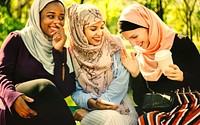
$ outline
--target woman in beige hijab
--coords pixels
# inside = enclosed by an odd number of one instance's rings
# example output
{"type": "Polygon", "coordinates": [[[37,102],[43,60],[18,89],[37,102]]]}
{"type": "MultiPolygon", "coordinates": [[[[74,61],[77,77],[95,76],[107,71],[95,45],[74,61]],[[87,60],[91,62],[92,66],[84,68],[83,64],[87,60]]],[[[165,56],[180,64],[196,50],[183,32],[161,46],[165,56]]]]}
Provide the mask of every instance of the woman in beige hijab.
{"type": "MultiPolygon", "coordinates": [[[[143,96],[147,93],[153,91],[159,93],[166,93],[171,92],[176,94],[175,99],[173,105],[164,110],[160,110],[158,109],[155,111],[150,110],[146,111],[144,115],[140,116],[139,120],[139,124],[143,125],[148,124],[194,124],[200,124],[200,104],[199,102],[200,96],[199,92],[200,88],[199,83],[200,85],[200,56],[198,51],[196,47],[192,41],[186,36],[180,35],[175,33],[175,31],[170,28],[152,11],[145,7],[141,5],[136,3],[131,5],[127,7],[123,10],[119,19],[119,30],[123,37],[128,40],[137,52],[136,57],[133,52],[130,57],[124,50],[122,53],[121,58],[124,65],[129,71],[132,76],[131,82],[133,91],[133,96],[135,101],[141,109],[142,107],[143,101],[143,96]],[[156,60],[157,56],[155,56],[157,52],[162,50],[169,51],[172,53],[173,64],[167,65],[165,71],[161,68],[156,60]]],[[[160,102],[161,100],[157,101],[160,102]]]]}
{"type": "Polygon", "coordinates": [[[69,28],[70,33],[68,37],[70,41],[71,45],[72,59],[76,75],[77,82],[76,85],[76,91],[72,94],[72,98],[78,106],[82,107],[75,112],[74,118],[79,121],[81,121],[81,125],[97,125],[95,124],[104,125],[135,125],[137,121],[137,114],[134,108],[133,102],[128,94],[127,95],[129,80],[129,74],[122,64],[120,60],[120,50],[124,47],[119,37],[110,34],[110,32],[106,29],[105,22],[101,13],[98,8],[93,5],[89,4],[74,4],[68,8],[69,28]]]}
{"type": "Polygon", "coordinates": [[[68,50],[64,46],[66,39],[63,26],[65,21],[65,6],[63,0],[35,0],[30,10],[30,16],[25,27],[22,30],[10,33],[2,46],[0,53],[0,125],[71,125],[75,125],[75,122],[67,104],[64,99],[66,97],[70,95],[75,89],[75,75],[72,69],[72,64],[70,67],[70,58],[68,50]]]}

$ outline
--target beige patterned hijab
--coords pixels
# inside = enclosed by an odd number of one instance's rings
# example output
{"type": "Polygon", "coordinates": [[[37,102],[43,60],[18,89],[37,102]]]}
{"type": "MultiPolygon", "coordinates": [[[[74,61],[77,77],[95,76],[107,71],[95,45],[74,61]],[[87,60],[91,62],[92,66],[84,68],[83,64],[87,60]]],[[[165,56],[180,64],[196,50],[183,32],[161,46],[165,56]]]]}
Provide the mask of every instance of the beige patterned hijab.
{"type": "Polygon", "coordinates": [[[105,28],[105,32],[101,44],[97,46],[91,45],[89,43],[84,33],[84,28],[88,28],[87,27],[100,21],[103,21],[103,17],[101,13],[98,8],[97,9],[94,5],[88,4],[82,4],[80,5],[76,4],[72,4],[68,9],[68,15],[69,21],[68,23],[70,34],[67,39],[71,41],[72,58],[74,67],[77,79],[82,87],[86,92],[90,92],[96,95],[98,95],[106,90],[109,85],[113,79],[113,73],[112,66],[113,62],[112,55],[123,47],[122,43],[120,39],[118,39],[112,35],[105,28]]]}
{"type": "Polygon", "coordinates": [[[147,49],[143,50],[143,49],[137,46],[135,48],[138,52],[137,58],[138,58],[141,73],[147,81],[157,81],[160,77],[162,73],[157,63],[154,58],[155,58],[155,53],[160,50],[167,49],[165,50],[170,50],[172,46],[174,39],[175,35],[175,31],[174,31],[167,26],[156,14],[156,13],[141,5],[136,3],[129,6],[123,10],[119,19],[119,21],[127,21],[138,25],[149,29],[149,38],[150,44],[147,49]]]}
{"type": "Polygon", "coordinates": [[[40,27],[40,11],[49,3],[55,1],[61,2],[65,9],[64,2],[61,0],[34,0],[30,10],[30,16],[27,22],[25,27],[20,31],[19,32],[22,38],[24,43],[28,50],[34,58],[36,58],[43,66],[45,70],[51,74],[54,74],[54,64],[52,52],[53,47],[51,39],[50,39],[45,35],[40,27]]]}

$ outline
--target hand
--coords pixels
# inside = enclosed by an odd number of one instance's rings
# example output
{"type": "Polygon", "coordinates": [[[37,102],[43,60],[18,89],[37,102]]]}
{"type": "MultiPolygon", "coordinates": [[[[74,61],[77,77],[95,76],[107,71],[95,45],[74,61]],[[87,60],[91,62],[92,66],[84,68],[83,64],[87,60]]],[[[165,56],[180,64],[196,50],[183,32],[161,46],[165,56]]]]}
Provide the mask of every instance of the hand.
{"type": "Polygon", "coordinates": [[[131,74],[133,77],[137,77],[140,71],[139,72],[139,67],[137,59],[135,56],[135,55],[132,51],[131,53],[131,57],[128,55],[125,49],[124,48],[121,52],[121,59],[122,63],[125,67],[131,74]]]}
{"type": "Polygon", "coordinates": [[[54,30],[51,34],[53,38],[52,44],[55,49],[59,51],[63,51],[62,50],[67,38],[64,32],[64,28],[59,24],[56,24],[58,28],[52,28],[52,30],[54,30]]]}
{"type": "Polygon", "coordinates": [[[183,73],[179,68],[177,65],[169,65],[170,68],[166,70],[165,69],[164,75],[169,79],[179,81],[183,81],[184,77],[183,79],[183,73]]]}
{"type": "Polygon", "coordinates": [[[25,118],[29,118],[33,116],[36,116],[37,114],[37,112],[31,109],[26,103],[27,100],[27,102],[31,102],[35,101],[31,98],[24,95],[22,95],[18,97],[15,101],[13,105],[13,106],[15,110],[21,117],[25,118]]]}
{"type": "Polygon", "coordinates": [[[103,103],[101,99],[93,100],[95,99],[90,98],[88,101],[88,103],[89,107],[95,110],[104,110],[108,109],[115,110],[120,106],[117,105],[108,105],[104,103],[103,103]]]}
{"type": "Polygon", "coordinates": [[[83,120],[82,119],[89,111],[86,110],[86,109],[80,108],[82,109],[77,109],[73,115],[75,120],[79,121],[83,120]]]}

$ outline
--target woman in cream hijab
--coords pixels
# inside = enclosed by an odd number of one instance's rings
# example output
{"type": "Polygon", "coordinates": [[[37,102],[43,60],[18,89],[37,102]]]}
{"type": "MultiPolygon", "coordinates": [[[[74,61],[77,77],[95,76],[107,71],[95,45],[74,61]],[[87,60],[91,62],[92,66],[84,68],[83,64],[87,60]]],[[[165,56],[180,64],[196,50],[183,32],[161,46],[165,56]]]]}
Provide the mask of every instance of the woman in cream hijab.
{"type": "Polygon", "coordinates": [[[68,24],[70,33],[68,37],[71,44],[72,58],[77,80],[76,85],[76,91],[72,94],[72,98],[75,102],[82,109],[77,110],[74,116],[75,120],[81,121],[81,125],[97,125],[95,124],[104,125],[132,125],[136,124],[137,120],[137,114],[134,108],[133,103],[130,97],[127,93],[129,81],[129,74],[122,64],[120,60],[120,50],[124,47],[119,37],[110,34],[110,32],[106,29],[105,22],[101,13],[99,9],[93,5],[89,4],[74,4],[68,8],[68,18],[69,24],[68,24]]]}
{"type": "Polygon", "coordinates": [[[146,111],[146,114],[142,115],[139,119],[139,124],[143,125],[148,124],[199,124],[200,113],[199,102],[200,96],[199,92],[200,88],[199,83],[200,85],[200,56],[198,51],[196,47],[192,41],[186,36],[180,35],[175,33],[175,31],[170,28],[152,11],[145,7],[141,5],[136,3],[131,5],[127,7],[123,10],[119,19],[119,30],[123,37],[128,40],[137,52],[136,57],[133,52],[131,58],[124,50],[122,53],[121,58],[124,65],[129,71],[132,76],[132,86],[134,99],[140,108],[142,108],[142,99],[144,94],[153,91],[159,93],[165,93],[172,92],[176,94],[176,96],[173,105],[164,111],[152,111],[150,112],[146,111]],[[169,50],[172,54],[173,64],[167,65],[167,69],[164,71],[159,67],[158,63],[155,59],[155,54],[162,50],[169,50]]]}
{"type": "Polygon", "coordinates": [[[75,125],[75,122],[67,104],[64,99],[66,97],[70,95],[75,89],[75,75],[70,64],[70,58],[68,50],[64,46],[66,41],[66,37],[63,26],[64,26],[66,9],[63,0],[35,0],[30,10],[30,16],[25,27],[20,31],[12,32],[3,43],[0,53],[0,125],[56,125],[54,124],[63,125],[75,125]]]}

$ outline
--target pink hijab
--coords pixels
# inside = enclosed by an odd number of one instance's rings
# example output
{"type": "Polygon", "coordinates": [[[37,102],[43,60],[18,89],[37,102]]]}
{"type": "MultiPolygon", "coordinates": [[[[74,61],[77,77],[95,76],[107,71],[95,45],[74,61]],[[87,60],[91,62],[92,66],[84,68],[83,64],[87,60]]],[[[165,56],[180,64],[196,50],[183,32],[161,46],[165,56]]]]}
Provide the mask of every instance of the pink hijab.
{"type": "Polygon", "coordinates": [[[140,70],[145,80],[150,81],[156,81],[161,77],[162,73],[157,63],[154,59],[155,57],[155,53],[160,50],[170,50],[173,44],[174,39],[175,35],[175,31],[171,29],[158,17],[156,13],[147,8],[146,7],[136,3],[129,6],[123,10],[119,19],[119,23],[121,21],[126,21],[145,27],[149,29],[149,38],[150,44],[147,49],[144,50],[139,48],[140,47],[135,47],[135,48],[138,52],[137,57],[139,64],[140,70]]]}

